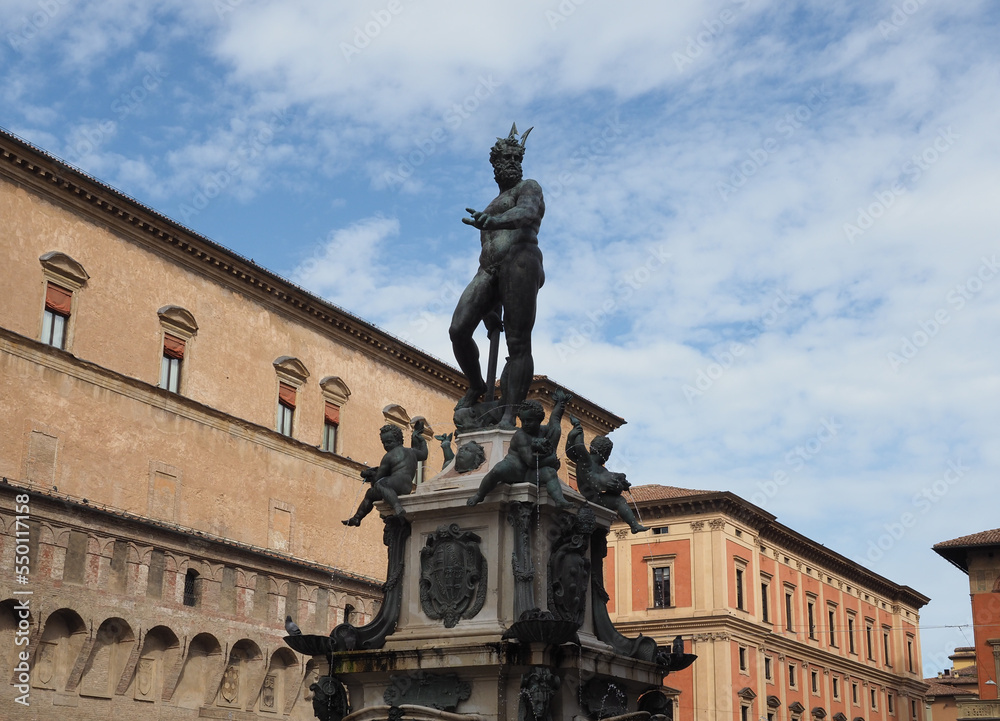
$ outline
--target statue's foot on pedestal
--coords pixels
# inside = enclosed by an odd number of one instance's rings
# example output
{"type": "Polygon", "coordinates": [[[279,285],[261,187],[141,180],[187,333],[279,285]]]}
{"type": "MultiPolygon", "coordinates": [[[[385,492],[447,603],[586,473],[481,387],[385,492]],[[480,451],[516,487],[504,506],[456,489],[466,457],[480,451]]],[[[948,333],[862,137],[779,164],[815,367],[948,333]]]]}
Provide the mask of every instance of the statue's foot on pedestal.
{"type": "Polygon", "coordinates": [[[352,526],[356,527],[361,525],[361,519],[356,516],[354,516],[341,522],[346,526],[352,526]]]}
{"type": "Polygon", "coordinates": [[[569,509],[574,507],[574,504],[564,498],[558,499],[553,498],[552,500],[558,508],[563,509],[569,509]]]}
{"type": "Polygon", "coordinates": [[[477,493],[471,497],[466,501],[467,506],[474,506],[481,502],[484,499],[477,493]]]}
{"type": "Polygon", "coordinates": [[[498,429],[505,430],[516,430],[516,422],[514,418],[509,418],[505,415],[500,421],[497,426],[498,429]]]}

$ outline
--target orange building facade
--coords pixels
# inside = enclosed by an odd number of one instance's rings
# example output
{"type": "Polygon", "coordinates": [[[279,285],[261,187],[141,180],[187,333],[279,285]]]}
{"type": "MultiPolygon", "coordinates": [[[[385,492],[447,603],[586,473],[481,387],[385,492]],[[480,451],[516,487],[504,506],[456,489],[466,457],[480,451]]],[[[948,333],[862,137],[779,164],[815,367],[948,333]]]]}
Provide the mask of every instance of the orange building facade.
{"type": "Polygon", "coordinates": [[[966,698],[957,701],[958,719],[1000,719],[1000,696],[997,685],[1000,680],[1000,529],[993,529],[935,544],[933,549],[968,576],[974,628],[974,652],[978,699],[966,698]]]}
{"type": "Polygon", "coordinates": [[[633,535],[623,524],[613,527],[604,577],[613,578],[611,618],[626,635],[645,634],[665,643],[678,634],[699,658],[690,668],[667,677],[677,721],[925,721],[918,610],[930,600],[913,589],[893,583],[779,523],[774,516],[731,493],[698,491],[664,486],[633,487],[632,496],[648,531],[633,535]]]}

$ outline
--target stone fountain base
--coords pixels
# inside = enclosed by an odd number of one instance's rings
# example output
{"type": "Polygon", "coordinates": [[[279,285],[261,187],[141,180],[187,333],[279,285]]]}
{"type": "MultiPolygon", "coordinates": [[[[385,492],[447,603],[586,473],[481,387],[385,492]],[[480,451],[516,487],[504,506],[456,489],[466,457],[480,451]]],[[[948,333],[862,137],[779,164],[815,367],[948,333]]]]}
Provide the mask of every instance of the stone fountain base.
{"type": "Polygon", "coordinates": [[[573,508],[558,509],[541,484],[500,485],[479,505],[467,506],[485,474],[505,456],[513,431],[489,430],[463,434],[456,461],[401,500],[405,518],[386,517],[386,543],[390,552],[384,603],[376,620],[364,627],[339,626],[328,636],[289,636],[288,644],[305,653],[327,655],[331,672],[317,695],[317,717],[347,721],[394,719],[480,719],[492,721],[546,721],[554,719],[648,718],[662,708],[660,689],[665,674],[694,660],[679,649],[660,649],[651,638],[627,639],[616,632],[608,621],[602,567],[613,511],[589,504],[570,488],[563,489],[573,508]],[[483,451],[473,453],[461,447],[475,441],[483,451]],[[467,468],[479,458],[486,458],[477,468],[467,468]]]}

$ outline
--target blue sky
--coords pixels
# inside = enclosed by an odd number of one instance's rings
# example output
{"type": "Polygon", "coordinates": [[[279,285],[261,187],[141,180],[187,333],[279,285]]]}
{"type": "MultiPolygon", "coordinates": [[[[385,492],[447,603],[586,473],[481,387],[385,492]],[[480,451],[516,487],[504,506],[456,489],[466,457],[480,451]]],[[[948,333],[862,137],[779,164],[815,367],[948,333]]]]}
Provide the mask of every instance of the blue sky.
{"type": "Polygon", "coordinates": [[[731,490],[776,514],[783,523],[933,599],[922,615],[925,672],[939,670],[953,646],[971,643],[970,615],[965,577],[929,550],[933,543],[997,526],[996,493],[1000,459],[1000,269],[997,265],[1000,173],[1000,54],[996,3],[923,0],[823,3],[733,0],[661,3],[582,0],[455,3],[397,0],[352,3],[146,0],[0,0],[0,125],[198,231],[444,359],[451,359],[446,330],[455,300],[476,267],[478,235],[460,222],[466,206],[481,208],[496,194],[487,154],[495,136],[534,125],[523,166],[545,191],[547,209],[540,236],[547,272],[534,339],[536,369],[629,420],[615,435],[617,463],[633,482],[731,490]]]}

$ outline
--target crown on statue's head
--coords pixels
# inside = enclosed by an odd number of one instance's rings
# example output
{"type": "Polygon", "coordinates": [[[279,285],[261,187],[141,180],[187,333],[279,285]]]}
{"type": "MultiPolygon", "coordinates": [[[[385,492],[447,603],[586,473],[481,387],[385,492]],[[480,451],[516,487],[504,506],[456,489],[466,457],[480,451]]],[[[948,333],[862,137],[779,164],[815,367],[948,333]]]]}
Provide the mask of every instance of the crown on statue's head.
{"type": "Polygon", "coordinates": [[[518,138],[516,123],[514,123],[508,136],[505,138],[498,137],[496,142],[491,150],[490,158],[493,162],[499,154],[504,151],[513,151],[521,159],[524,154],[525,142],[533,127],[526,131],[518,138]]]}

